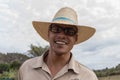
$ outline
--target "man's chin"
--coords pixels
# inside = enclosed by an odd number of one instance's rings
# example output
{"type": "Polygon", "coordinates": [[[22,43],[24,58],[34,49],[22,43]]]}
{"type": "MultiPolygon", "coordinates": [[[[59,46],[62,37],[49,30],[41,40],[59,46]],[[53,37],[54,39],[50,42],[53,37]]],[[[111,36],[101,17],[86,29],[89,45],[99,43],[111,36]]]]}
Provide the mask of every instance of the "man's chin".
{"type": "Polygon", "coordinates": [[[55,53],[60,56],[61,55],[63,55],[67,53],[67,51],[62,50],[58,49],[60,50],[55,50],[55,53]]]}

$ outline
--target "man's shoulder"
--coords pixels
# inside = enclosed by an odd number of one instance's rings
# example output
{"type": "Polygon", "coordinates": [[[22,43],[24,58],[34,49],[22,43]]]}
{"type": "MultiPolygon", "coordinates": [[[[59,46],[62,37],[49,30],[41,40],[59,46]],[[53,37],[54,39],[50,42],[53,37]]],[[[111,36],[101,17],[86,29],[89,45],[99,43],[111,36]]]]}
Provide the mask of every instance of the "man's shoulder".
{"type": "Polygon", "coordinates": [[[21,68],[25,68],[29,67],[30,69],[35,63],[36,65],[36,63],[38,60],[39,59],[42,57],[41,56],[37,57],[31,58],[25,61],[21,66],[21,68]]]}
{"type": "Polygon", "coordinates": [[[93,70],[84,65],[77,61],[75,61],[76,67],[79,69],[77,69],[80,75],[84,75],[85,76],[91,78],[89,79],[96,78],[92,80],[97,80],[96,74],[95,74],[93,70]],[[81,73],[82,73],[83,74],[81,74],[81,73]]]}
{"type": "Polygon", "coordinates": [[[76,64],[80,71],[82,71],[80,70],[87,72],[85,71],[89,72],[93,72],[93,70],[92,70],[83,64],[77,61],[75,61],[76,64]]]}

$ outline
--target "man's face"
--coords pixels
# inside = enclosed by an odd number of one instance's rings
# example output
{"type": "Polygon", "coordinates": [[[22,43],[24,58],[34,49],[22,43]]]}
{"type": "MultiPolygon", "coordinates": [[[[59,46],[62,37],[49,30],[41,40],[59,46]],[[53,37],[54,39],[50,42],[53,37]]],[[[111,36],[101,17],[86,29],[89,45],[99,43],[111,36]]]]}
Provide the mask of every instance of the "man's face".
{"type": "Polygon", "coordinates": [[[51,51],[53,51],[58,54],[65,54],[70,52],[74,45],[77,40],[77,28],[74,26],[75,27],[71,26],[71,27],[67,25],[59,25],[53,24],[52,27],[49,28],[48,36],[50,44],[51,49],[50,47],[51,51]]]}

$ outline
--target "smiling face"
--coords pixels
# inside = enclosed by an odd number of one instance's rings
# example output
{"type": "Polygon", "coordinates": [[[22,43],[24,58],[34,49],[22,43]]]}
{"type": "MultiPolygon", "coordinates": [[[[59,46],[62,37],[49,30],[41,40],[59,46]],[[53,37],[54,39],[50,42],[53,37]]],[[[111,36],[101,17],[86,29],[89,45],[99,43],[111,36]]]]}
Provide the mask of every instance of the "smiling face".
{"type": "Polygon", "coordinates": [[[55,25],[53,28],[48,31],[48,35],[50,46],[50,50],[57,54],[62,55],[63,54],[70,53],[70,52],[74,45],[77,40],[77,33],[74,34],[74,30],[72,30],[72,27],[65,25],[58,25],[60,26],[55,25]]]}

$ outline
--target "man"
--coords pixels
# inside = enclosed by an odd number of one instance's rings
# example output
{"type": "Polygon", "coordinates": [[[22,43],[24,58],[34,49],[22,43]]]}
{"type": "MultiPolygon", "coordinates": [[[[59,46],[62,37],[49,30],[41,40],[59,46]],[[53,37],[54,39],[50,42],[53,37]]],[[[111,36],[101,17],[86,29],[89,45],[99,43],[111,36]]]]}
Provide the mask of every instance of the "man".
{"type": "Polygon", "coordinates": [[[84,66],[74,59],[73,54],[72,56],[71,50],[75,44],[81,43],[82,42],[88,39],[95,33],[95,29],[87,26],[84,26],[78,25],[77,16],[76,12],[72,9],[68,7],[64,7],[57,12],[52,21],[53,22],[45,22],[33,21],[33,25],[36,30],[40,35],[41,37],[49,42],[50,46],[49,50],[47,51],[41,56],[30,59],[24,62],[19,71],[19,75],[18,79],[21,80],[98,80],[96,76],[93,71],[84,66]]]}

